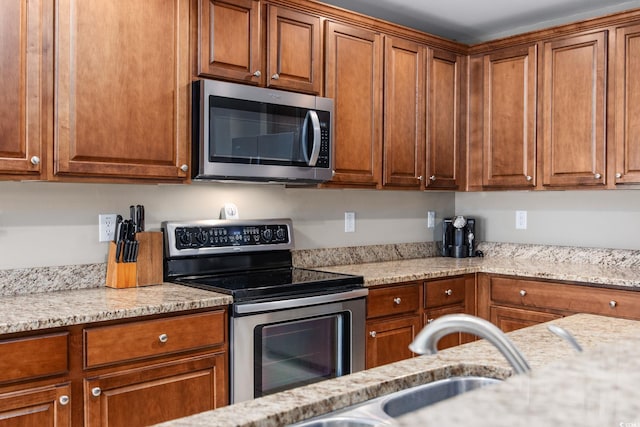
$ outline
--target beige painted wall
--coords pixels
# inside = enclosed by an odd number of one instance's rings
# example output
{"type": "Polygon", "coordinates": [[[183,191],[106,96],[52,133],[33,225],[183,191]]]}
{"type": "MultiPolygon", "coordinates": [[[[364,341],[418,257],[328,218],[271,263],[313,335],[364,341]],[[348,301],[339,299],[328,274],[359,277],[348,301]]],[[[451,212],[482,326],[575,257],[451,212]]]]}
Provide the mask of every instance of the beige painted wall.
{"type": "Polygon", "coordinates": [[[298,249],[391,243],[433,241],[433,231],[426,228],[426,215],[428,210],[436,210],[438,220],[453,213],[454,193],[427,193],[404,191],[291,189],[280,185],[225,184],[215,183],[184,185],[145,185],[79,184],[26,182],[0,182],[0,269],[105,262],[108,244],[98,242],[98,213],[117,213],[128,215],[129,204],[144,204],[147,212],[147,229],[159,229],[161,221],[218,218],[220,209],[225,202],[234,202],[238,207],[242,219],[288,217],[293,219],[296,243],[298,249]],[[356,212],[356,233],[344,233],[344,211],[356,212]]]}
{"type": "Polygon", "coordinates": [[[625,249],[640,249],[640,190],[609,190],[607,191],[585,191],[503,192],[456,193],[455,199],[456,213],[478,217],[480,222],[479,239],[487,241],[544,244],[589,247],[599,247],[625,249]],[[515,210],[527,210],[528,228],[525,230],[515,230],[515,210]]]}

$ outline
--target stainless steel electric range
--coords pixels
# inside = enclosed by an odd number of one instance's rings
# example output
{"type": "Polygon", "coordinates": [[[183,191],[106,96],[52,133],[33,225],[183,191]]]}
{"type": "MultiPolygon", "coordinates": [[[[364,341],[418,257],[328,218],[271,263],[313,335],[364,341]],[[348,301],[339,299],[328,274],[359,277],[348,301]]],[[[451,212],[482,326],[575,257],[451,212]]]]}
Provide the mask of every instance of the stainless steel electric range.
{"type": "Polygon", "coordinates": [[[184,222],[164,222],[162,226],[165,244],[164,280],[232,295],[234,300],[230,310],[230,392],[231,404],[326,379],[333,378],[365,369],[365,317],[367,289],[363,287],[363,277],[293,267],[291,251],[294,247],[293,229],[291,219],[272,219],[268,220],[208,220],[184,222]]]}

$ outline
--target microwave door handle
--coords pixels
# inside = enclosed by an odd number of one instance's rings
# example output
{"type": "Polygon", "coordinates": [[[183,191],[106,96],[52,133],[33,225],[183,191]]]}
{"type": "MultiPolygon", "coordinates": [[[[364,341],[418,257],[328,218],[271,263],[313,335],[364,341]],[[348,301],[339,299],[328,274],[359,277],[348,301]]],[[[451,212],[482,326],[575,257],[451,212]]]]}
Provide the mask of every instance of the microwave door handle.
{"type": "Polygon", "coordinates": [[[321,135],[320,122],[316,111],[309,110],[306,115],[303,125],[302,134],[302,146],[304,158],[308,165],[312,167],[316,165],[319,155],[321,143],[321,135]],[[313,131],[313,145],[311,154],[309,154],[307,145],[308,127],[309,120],[311,122],[313,131]]]}

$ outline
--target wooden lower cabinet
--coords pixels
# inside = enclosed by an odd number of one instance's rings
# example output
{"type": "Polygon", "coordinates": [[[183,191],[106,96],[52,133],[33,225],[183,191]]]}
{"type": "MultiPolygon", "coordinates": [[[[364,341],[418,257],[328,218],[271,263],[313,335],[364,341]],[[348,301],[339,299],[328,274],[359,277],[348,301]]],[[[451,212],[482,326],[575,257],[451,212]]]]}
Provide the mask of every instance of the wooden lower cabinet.
{"type": "Polygon", "coordinates": [[[27,389],[6,393],[0,393],[0,427],[29,426],[50,426],[54,427],[65,426],[71,426],[71,388],[69,384],[61,384],[27,389]]]}
{"type": "Polygon", "coordinates": [[[150,425],[190,415],[223,406],[227,403],[225,366],[226,358],[224,352],[220,354],[194,357],[147,367],[116,372],[85,379],[84,384],[85,410],[85,426],[123,426],[130,427],[150,425]]]}
{"type": "Polygon", "coordinates": [[[421,316],[412,316],[396,319],[375,321],[367,322],[366,361],[366,369],[406,359],[416,355],[408,349],[408,347],[422,327],[421,316]]]}
{"type": "Polygon", "coordinates": [[[491,322],[500,328],[503,332],[509,332],[526,327],[553,320],[562,317],[562,315],[537,311],[525,309],[514,308],[495,306],[490,307],[490,318],[491,322]]]}
{"type": "MultiPolygon", "coordinates": [[[[459,345],[463,343],[472,341],[474,337],[468,334],[454,333],[443,337],[438,343],[438,350],[441,350],[459,345]]],[[[442,316],[452,314],[465,313],[464,306],[453,306],[444,308],[428,310],[425,314],[425,325],[442,316]]]]}

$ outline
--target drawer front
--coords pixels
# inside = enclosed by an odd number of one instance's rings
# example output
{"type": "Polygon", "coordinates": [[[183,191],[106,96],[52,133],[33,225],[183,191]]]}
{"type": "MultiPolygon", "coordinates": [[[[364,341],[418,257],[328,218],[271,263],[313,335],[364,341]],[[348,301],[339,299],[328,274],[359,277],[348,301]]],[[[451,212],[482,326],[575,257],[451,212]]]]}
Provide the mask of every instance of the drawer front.
{"type": "Polygon", "coordinates": [[[192,350],[224,344],[226,337],[226,311],[190,315],[110,326],[84,329],[85,355],[85,367],[93,367],[114,363],[192,350]]]}
{"type": "Polygon", "coordinates": [[[464,303],[465,295],[465,278],[461,277],[449,279],[425,282],[425,307],[428,308],[464,303]]]}
{"type": "Polygon", "coordinates": [[[421,285],[417,283],[411,284],[370,289],[367,301],[367,318],[373,318],[401,314],[418,312],[420,309],[420,291],[421,285]]]}
{"type": "Polygon", "coordinates": [[[68,332],[56,334],[11,340],[0,340],[0,383],[64,374],[68,372],[68,332]]]}
{"type": "Polygon", "coordinates": [[[588,313],[635,319],[640,319],[640,292],[608,289],[577,285],[547,283],[543,282],[494,277],[491,281],[491,298],[494,302],[510,304],[519,306],[551,309],[569,313],[588,313]]]}

